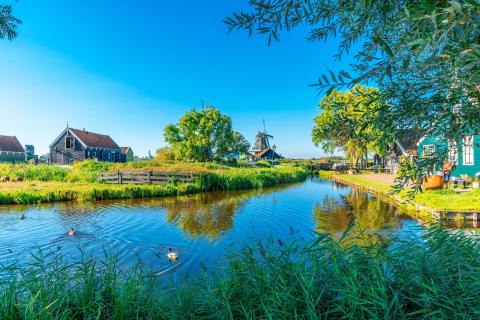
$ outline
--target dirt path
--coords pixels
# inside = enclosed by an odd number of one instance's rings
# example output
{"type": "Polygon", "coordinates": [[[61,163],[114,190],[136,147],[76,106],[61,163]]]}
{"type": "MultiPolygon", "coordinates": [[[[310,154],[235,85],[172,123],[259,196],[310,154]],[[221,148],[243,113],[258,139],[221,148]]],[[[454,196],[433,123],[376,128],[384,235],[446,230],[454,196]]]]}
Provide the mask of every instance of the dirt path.
{"type": "Polygon", "coordinates": [[[392,184],[394,183],[395,177],[393,174],[379,173],[373,173],[369,174],[366,174],[358,175],[366,179],[373,180],[371,181],[376,181],[385,183],[392,184]]]}

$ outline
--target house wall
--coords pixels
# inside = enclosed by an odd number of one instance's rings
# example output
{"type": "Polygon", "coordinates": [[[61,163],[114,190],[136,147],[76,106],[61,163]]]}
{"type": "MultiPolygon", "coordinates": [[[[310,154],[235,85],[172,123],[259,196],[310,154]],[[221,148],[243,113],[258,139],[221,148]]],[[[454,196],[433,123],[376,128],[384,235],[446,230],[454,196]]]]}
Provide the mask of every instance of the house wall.
{"type": "Polygon", "coordinates": [[[22,152],[1,151],[0,152],[0,162],[12,162],[10,163],[24,162],[25,160],[25,154],[26,153],[22,152]]]}
{"type": "Polygon", "coordinates": [[[85,156],[86,152],[82,144],[75,138],[75,144],[73,149],[66,149],[65,142],[65,138],[67,135],[66,131],[57,142],[57,143],[50,148],[50,159],[51,163],[59,164],[64,165],[68,165],[75,161],[81,161],[85,160],[85,156]]]}
{"type": "Polygon", "coordinates": [[[99,161],[110,162],[125,162],[125,157],[122,156],[120,149],[97,148],[93,147],[89,147],[85,152],[85,158],[88,159],[95,159],[99,161]]]}
{"type": "Polygon", "coordinates": [[[126,162],[133,161],[134,155],[132,149],[129,149],[127,153],[126,154],[126,159],[124,160],[128,161],[126,162]]]}
{"type": "MultiPolygon", "coordinates": [[[[458,177],[461,175],[466,174],[472,177],[479,173],[480,173],[480,135],[474,136],[473,155],[474,153],[473,165],[464,164],[463,153],[463,144],[461,141],[457,143],[458,151],[458,161],[455,168],[452,172],[452,176],[458,177]]],[[[423,156],[423,150],[425,146],[430,145],[434,145],[438,148],[446,148],[447,146],[445,142],[440,141],[434,137],[426,137],[418,147],[418,152],[420,157],[423,156]]],[[[437,170],[441,170],[441,168],[436,168],[437,170]]]]}

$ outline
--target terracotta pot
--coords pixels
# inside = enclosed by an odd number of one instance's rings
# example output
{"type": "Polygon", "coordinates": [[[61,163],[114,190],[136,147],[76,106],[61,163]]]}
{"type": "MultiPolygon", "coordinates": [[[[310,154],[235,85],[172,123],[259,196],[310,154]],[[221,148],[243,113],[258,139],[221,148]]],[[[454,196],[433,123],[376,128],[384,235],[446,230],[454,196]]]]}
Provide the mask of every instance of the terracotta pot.
{"type": "Polygon", "coordinates": [[[423,183],[423,187],[425,190],[429,190],[442,189],[444,184],[444,181],[443,176],[437,175],[431,175],[430,177],[429,175],[423,183]]]}

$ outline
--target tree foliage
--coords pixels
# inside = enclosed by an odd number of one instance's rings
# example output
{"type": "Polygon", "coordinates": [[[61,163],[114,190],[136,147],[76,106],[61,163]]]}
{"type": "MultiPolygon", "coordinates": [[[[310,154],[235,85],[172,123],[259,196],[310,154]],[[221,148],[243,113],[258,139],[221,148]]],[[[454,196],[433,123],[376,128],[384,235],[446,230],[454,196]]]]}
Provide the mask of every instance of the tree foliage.
{"type": "Polygon", "coordinates": [[[372,88],[368,88],[358,85],[350,90],[343,92],[333,90],[330,94],[325,96],[320,103],[321,114],[315,118],[315,124],[312,134],[312,140],[317,146],[321,145],[325,152],[331,152],[337,149],[341,149],[345,151],[353,166],[357,165],[359,159],[370,152],[383,152],[381,143],[386,137],[381,130],[372,125],[372,118],[376,118],[379,116],[378,107],[378,102],[379,90],[372,88]]]}
{"type": "MultiPolygon", "coordinates": [[[[273,40],[279,40],[280,32],[302,25],[310,28],[309,39],[313,41],[324,41],[333,37],[340,39],[337,58],[350,52],[354,45],[361,47],[356,52],[351,74],[344,71],[337,73],[329,71],[322,75],[315,85],[328,94],[334,89],[371,81],[377,85],[380,91],[380,107],[381,117],[372,120],[372,125],[381,128],[393,138],[400,129],[419,129],[446,140],[459,140],[466,134],[478,132],[480,127],[479,89],[480,71],[480,0],[385,0],[381,1],[301,0],[252,0],[248,11],[234,14],[225,20],[230,30],[245,29],[251,34],[258,33],[267,36],[269,43],[273,40]]],[[[414,175],[404,171],[404,180],[413,179],[414,175]]],[[[417,174],[417,187],[422,176],[417,174]]]]}
{"type": "Polygon", "coordinates": [[[14,17],[12,13],[12,6],[8,5],[0,5],[0,39],[6,38],[10,40],[14,39],[17,35],[16,28],[22,21],[14,17]]]}
{"type": "Polygon", "coordinates": [[[208,106],[200,111],[193,109],[185,114],[176,125],[170,124],[165,129],[165,141],[169,143],[177,159],[199,161],[218,161],[223,159],[229,155],[235,153],[244,153],[248,151],[249,145],[248,141],[239,133],[232,129],[232,125],[231,118],[212,106],[208,106]]]}

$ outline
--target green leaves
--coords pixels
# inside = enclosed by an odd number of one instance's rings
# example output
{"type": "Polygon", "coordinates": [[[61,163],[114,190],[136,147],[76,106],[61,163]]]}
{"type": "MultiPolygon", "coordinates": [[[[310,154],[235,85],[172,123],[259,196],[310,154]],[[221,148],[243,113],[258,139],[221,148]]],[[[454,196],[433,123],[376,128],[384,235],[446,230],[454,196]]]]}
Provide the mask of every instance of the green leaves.
{"type": "Polygon", "coordinates": [[[6,38],[10,40],[14,39],[17,35],[16,29],[20,23],[21,25],[21,20],[14,17],[12,13],[12,5],[0,5],[0,39],[6,38]]]}
{"type": "Polygon", "coordinates": [[[221,113],[220,111],[212,106],[208,106],[199,112],[193,109],[185,114],[176,125],[171,124],[166,127],[164,133],[165,141],[170,144],[175,157],[182,160],[198,161],[202,162],[216,160],[220,160],[232,153],[243,153],[248,151],[249,145],[245,138],[239,133],[233,130],[230,117],[221,113]]]}

